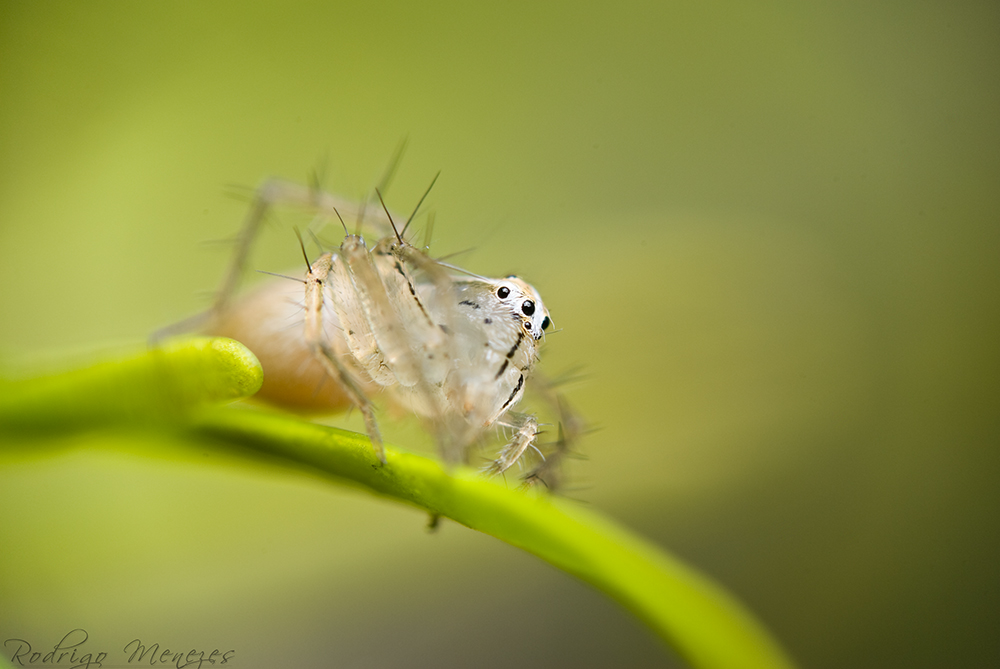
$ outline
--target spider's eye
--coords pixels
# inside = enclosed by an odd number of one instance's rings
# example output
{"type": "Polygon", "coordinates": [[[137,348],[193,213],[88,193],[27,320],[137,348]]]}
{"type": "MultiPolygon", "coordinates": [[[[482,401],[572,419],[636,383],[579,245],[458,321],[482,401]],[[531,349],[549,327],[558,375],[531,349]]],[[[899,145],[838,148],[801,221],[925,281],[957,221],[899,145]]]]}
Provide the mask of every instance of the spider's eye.
{"type": "Polygon", "coordinates": [[[550,319],[547,315],[543,320],[541,324],[541,329],[543,330],[547,329],[550,325],[551,324],[550,319]]]}
{"type": "Polygon", "coordinates": [[[506,299],[510,293],[510,289],[505,286],[500,286],[496,292],[497,296],[501,299],[506,299]]]}
{"type": "Polygon", "coordinates": [[[529,300],[525,300],[522,304],[522,310],[525,315],[530,316],[534,313],[535,309],[535,305],[533,301],[529,300]]]}

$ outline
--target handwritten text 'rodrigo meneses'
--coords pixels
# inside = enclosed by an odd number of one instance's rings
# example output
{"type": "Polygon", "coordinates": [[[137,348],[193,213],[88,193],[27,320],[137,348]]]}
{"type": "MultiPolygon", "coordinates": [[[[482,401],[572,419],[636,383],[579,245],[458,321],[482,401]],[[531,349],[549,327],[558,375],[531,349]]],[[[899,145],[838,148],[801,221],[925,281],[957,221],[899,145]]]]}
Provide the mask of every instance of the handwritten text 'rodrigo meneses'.
{"type": "Polygon", "coordinates": [[[158,643],[146,644],[137,638],[125,644],[120,653],[92,650],[86,646],[90,636],[84,629],[73,629],[52,646],[35,647],[26,639],[10,638],[5,640],[4,645],[14,667],[40,667],[64,669],[99,669],[103,667],[173,667],[177,669],[201,669],[218,665],[230,665],[235,655],[235,650],[201,650],[196,648],[177,650],[158,643]]]}

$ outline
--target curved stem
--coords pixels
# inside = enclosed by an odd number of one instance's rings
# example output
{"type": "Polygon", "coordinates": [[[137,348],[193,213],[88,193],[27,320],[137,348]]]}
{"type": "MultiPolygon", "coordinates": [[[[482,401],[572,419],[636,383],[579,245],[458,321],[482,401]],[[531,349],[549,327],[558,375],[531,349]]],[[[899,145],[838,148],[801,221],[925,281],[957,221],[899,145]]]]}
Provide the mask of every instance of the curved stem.
{"type": "Polygon", "coordinates": [[[382,496],[402,501],[495,537],[531,553],[603,591],[637,616],[695,667],[789,667],[794,666],[770,635],[742,605],[707,577],[605,517],[558,498],[509,489],[471,469],[447,470],[435,460],[386,447],[387,465],[381,466],[365,436],[259,411],[229,410],[211,412],[196,420],[195,429],[236,447],[252,449],[363,487],[382,496]]]}
{"type": "Polygon", "coordinates": [[[254,451],[321,473],[335,481],[359,485],[379,495],[413,505],[518,546],[599,589],[631,611],[696,668],[743,667],[782,668],[794,665],[761,624],[734,598],[707,577],[604,516],[550,496],[510,489],[469,469],[448,470],[435,460],[386,447],[387,464],[380,464],[367,437],[264,411],[205,406],[255,392],[262,381],[259,363],[249,351],[231,340],[201,338],[180,341],[136,356],[44,378],[0,383],[0,436],[30,431],[71,430],[138,420],[155,430],[165,422],[188,429],[194,438],[209,437],[236,452],[254,451]]]}

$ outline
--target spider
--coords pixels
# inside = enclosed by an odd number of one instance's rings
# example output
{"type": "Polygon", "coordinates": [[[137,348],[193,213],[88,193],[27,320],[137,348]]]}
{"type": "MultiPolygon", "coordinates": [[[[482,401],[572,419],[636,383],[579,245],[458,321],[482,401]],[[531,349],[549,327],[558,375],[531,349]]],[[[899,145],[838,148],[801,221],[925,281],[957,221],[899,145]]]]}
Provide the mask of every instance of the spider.
{"type": "Polygon", "coordinates": [[[391,408],[416,413],[428,427],[448,463],[468,461],[470,449],[499,427],[507,440],[485,471],[495,475],[506,471],[530,449],[540,462],[526,475],[526,482],[556,486],[556,465],[579,430],[579,422],[550,384],[535,373],[540,347],[553,321],[537,289],[516,276],[495,279],[481,276],[436,259],[407,240],[406,234],[427,193],[400,227],[375,188],[381,208],[374,207],[374,197],[360,204],[295,182],[269,178],[258,188],[237,244],[237,252],[213,308],[199,318],[205,333],[238,339],[257,355],[266,374],[259,398],[297,410],[334,412],[356,407],[361,412],[377,458],[385,464],[385,454],[372,397],[381,396],[391,408]],[[299,235],[307,270],[293,281],[273,279],[245,296],[235,292],[257,232],[269,211],[277,206],[307,209],[323,224],[338,220],[345,234],[339,247],[310,260],[299,235]],[[540,427],[535,415],[514,411],[530,383],[560,416],[559,438],[544,456],[537,442],[540,427]],[[364,226],[381,236],[371,247],[360,232],[364,226]],[[351,233],[344,218],[358,221],[358,232],[351,233]]]}

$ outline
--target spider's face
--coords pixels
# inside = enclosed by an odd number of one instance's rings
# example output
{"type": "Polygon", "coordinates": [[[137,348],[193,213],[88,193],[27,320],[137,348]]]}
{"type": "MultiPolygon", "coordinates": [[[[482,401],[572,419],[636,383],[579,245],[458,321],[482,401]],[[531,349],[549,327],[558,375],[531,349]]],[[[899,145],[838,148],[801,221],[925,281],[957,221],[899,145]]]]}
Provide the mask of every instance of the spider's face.
{"type": "Polygon", "coordinates": [[[519,321],[526,334],[530,335],[536,340],[541,338],[544,331],[550,327],[551,320],[538,292],[534,287],[513,275],[494,282],[493,289],[493,295],[511,314],[514,319],[519,321]]]}

